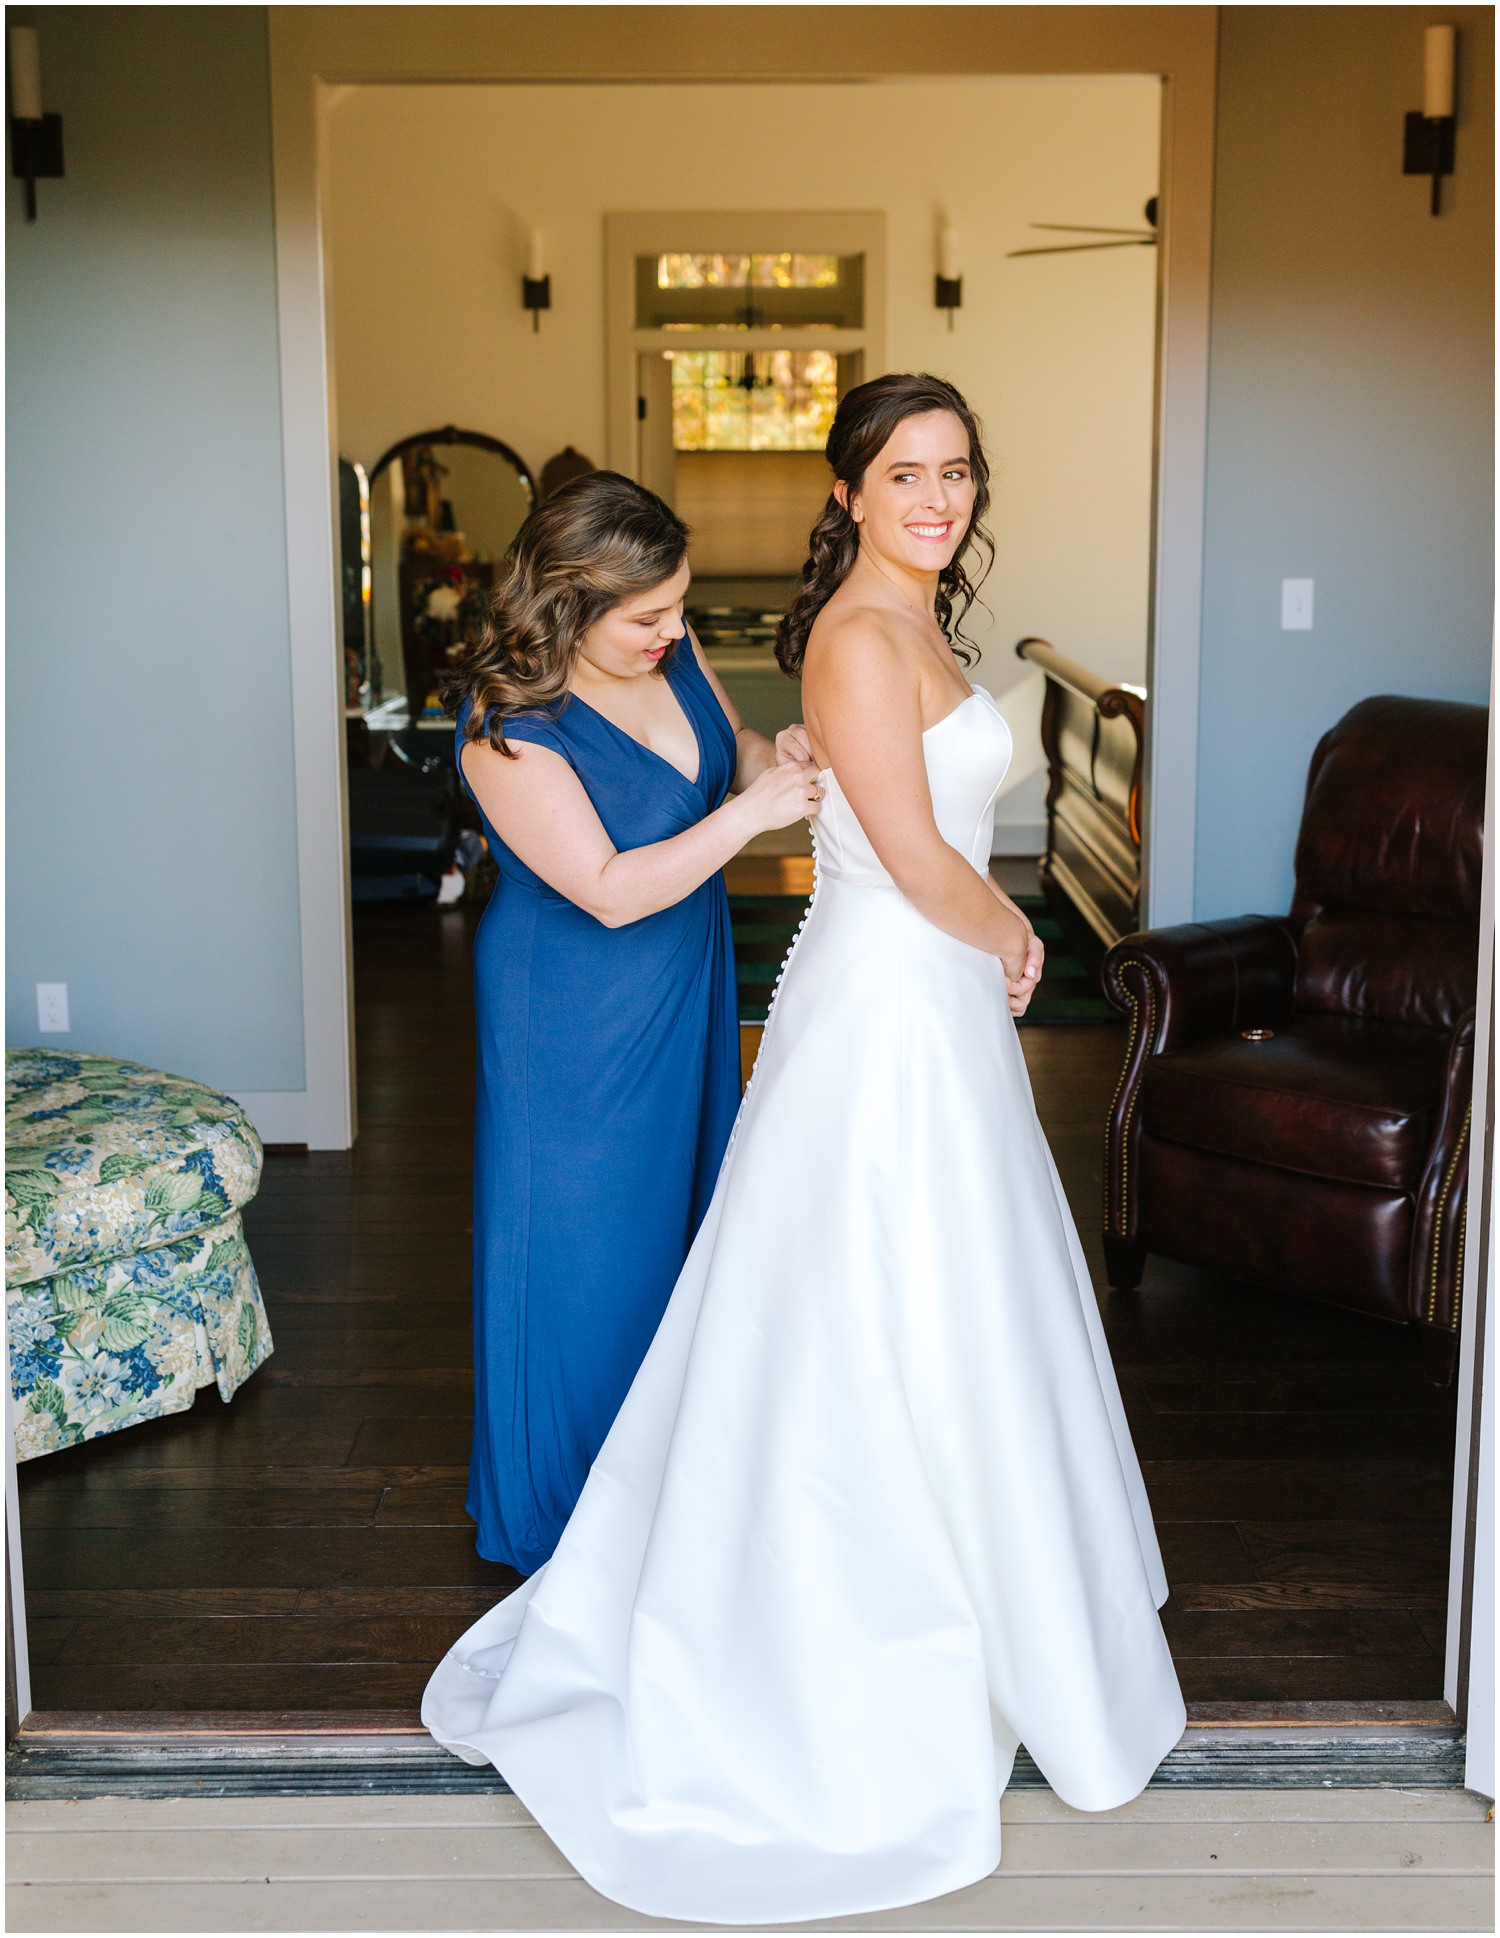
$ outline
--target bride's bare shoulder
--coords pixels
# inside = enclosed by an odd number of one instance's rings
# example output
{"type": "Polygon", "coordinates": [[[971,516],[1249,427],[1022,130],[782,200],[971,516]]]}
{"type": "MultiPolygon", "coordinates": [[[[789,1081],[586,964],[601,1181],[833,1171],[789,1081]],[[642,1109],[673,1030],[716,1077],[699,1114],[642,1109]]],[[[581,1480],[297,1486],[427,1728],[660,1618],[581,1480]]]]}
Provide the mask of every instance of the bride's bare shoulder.
{"type": "Polygon", "coordinates": [[[866,691],[872,683],[882,684],[914,681],[910,644],[899,616],[888,608],[835,594],[815,620],[807,642],[803,672],[804,689],[810,681],[814,689],[831,697],[855,681],[866,691]]]}

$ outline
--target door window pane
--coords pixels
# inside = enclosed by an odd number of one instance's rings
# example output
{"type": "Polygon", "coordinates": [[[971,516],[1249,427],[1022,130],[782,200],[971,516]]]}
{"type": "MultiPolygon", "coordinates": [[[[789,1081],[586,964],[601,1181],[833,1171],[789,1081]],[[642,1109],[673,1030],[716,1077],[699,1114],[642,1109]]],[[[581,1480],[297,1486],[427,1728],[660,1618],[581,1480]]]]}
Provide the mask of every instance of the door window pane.
{"type": "Polygon", "coordinates": [[[673,445],[677,451],[822,451],[826,442],[838,400],[837,358],[830,351],[745,353],[683,350],[669,353],[672,375],[673,445]]]}

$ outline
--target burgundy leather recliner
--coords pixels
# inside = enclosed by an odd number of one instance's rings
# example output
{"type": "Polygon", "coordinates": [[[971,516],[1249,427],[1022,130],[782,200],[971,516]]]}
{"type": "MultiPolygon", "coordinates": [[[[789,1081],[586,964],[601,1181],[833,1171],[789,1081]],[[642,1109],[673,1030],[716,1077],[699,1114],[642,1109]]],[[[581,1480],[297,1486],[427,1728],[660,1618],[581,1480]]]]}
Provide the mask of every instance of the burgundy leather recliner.
{"type": "Polygon", "coordinates": [[[1312,758],[1297,849],[1295,898],[1289,916],[1235,918],[1132,934],[1117,942],[1104,959],[1104,990],[1130,1021],[1129,1043],[1107,1126],[1104,1239],[1108,1277],[1117,1291],[1135,1288],[1152,1251],[1425,1330],[1424,1353],[1433,1378],[1452,1378],[1460,1300],[1479,922],[1487,716],[1481,707],[1380,695],[1360,702],[1321,738],[1312,758]]]}

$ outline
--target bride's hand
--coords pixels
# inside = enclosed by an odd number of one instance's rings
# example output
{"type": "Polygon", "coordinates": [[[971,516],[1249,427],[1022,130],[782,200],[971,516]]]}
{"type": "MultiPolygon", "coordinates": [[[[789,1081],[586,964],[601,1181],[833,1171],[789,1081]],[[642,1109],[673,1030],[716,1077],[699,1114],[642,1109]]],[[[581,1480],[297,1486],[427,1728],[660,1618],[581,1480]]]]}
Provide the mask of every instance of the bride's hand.
{"type": "Polygon", "coordinates": [[[1025,960],[1019,976],[1013,979],[1007,974],[1007,993],[1012,1017],[1019,1017],[1024,1013],[1039,983],[1045,954],[1043,945],[1033,930],[1029,935],[1025,960]]]}
{"type": "Polygon", "coordinates": [[[778,762],[812,764],[813,756],[806,728],[800,721],[781,731],[775,738],[775,745],[778,762]]]}

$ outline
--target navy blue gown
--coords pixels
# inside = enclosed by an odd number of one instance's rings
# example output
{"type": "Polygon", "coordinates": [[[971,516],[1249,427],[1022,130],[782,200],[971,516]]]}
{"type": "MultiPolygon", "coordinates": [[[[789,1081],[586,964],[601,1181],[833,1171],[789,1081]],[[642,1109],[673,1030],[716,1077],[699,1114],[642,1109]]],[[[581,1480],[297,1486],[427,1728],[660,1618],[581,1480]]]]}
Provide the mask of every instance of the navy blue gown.
{"type": "MultiPolygon", "coordinates": [[[[549,1558],[651,1340],[711,1196],[740,1097],[737,1010],[727,894],[721,873],[669,908],[613,930],[543,883],[484,821],[501,877],[476,932],[477,1083],[474,1242],[475,1406],[468,1507],[480,1556],[530,1574],[549,1558]]],[[[735,735],[686,638],[663,663],[665,677],[693,728],[700,752],[695,782],[576,697],[506,721],[506,738],[551,748],[574,768],[618,851],[648,845],[684,831],[722,803],[736,771],[735,735]]]]}

